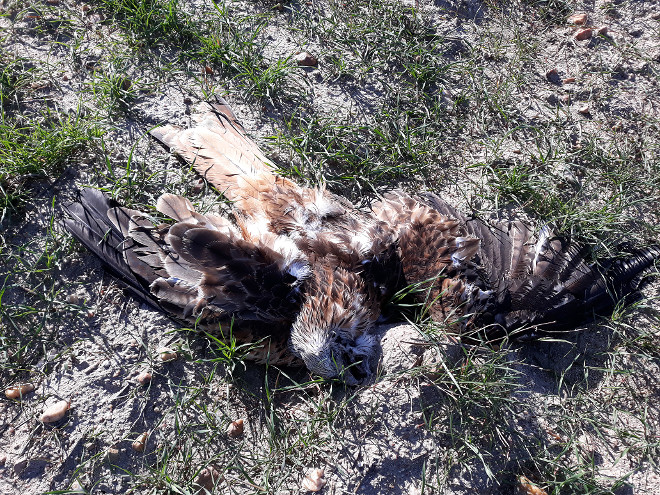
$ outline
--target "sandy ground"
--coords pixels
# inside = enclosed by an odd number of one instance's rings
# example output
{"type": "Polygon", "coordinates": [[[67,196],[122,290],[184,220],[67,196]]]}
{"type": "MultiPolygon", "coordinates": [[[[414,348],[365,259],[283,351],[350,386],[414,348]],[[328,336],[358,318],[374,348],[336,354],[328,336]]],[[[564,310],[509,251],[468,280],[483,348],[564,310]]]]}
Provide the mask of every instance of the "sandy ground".
{"type": "MultiPolygon", "coordinates": [[[[607,324],[593,325],[561,342],[539,342],[500,351],[497,358],[511,367],[511,387],[502,386],[502,393],[518,402],[509,411],[482,410],[500,403],[476,400],[467,410],[458,445],[454,428],[446,422],[452,408],[460,408],[461,400],[447,401],[448,379],[439,378],[444,366],[454,369],[494,359],[488,352],[447,343],[424,344],[425,338],[410,324],[383,328],[383,377],[371,386],[351,391],[316,383],[291,392],[282,384],[308,380],[304,370],[279,370],[252,365],[219,366],[209,340],[187,332],[154,310],[126,297],[98,260],[77,247],[57,266],[55,311],[45,324],[46,333],[57,336],[27,373],[37,389],[21,401],[0,402],[0,493],[33,495],[81,487],[89,493],[186,493],[202,468],[217,465],[225,478],[215,493],[299,493],[301,480],[309,467],[325,468],[326,494],[514,493],[518,484],[514,473],[526,474],[527,458],[538,458],[533,449],[576,466],[591,466],[596,486],[588,493],[660,494],[660,475],[657,465],[660,414],[657,359],[640,361],[633,353],[610,354],[615,335],[607,324]],[[70,411],[61,422],[46,426],[37,419],[46,407],[60,400],[71,401],[70,411]],[[238,418],[246,418],[246,433],[239,441],[226,438],[225,425],[238,418]],[[162,363],[157,350],[166,347],[178,350],[178,360],[162,363]],[[594,424],[572,431],[569,418],[592,416],[594,424]],[[145,453],[136,453],[131,444],[145,432],[149,433],[145,453]],[[137,384],[137,376],[146,369],[154,375],[149,386],[137,384]],[[486,419],[492,416],[499,421],[497,428],[486,419]]],[[[607,25],[612,38],[646,55],[643,60],[593,46],[609,42],[600,38],[578,44],[571,39],[576,28],[562,24],[541,31],[535,41],[542,45],[538,66],[529,68],[531,83],[517,88],[522,113],[536,119],[563,108],[579,119],[580,109],[589,104],[592,118],[580,122],[584,133],[605,125],[630,124],[629,114],[660,115],[657,72],[660,55],[656,2],[626,2],[614,17],[606,14],[599,1],[580,4],[596,27],[607,25]],[[555,66],[560,80],[580,73],[579,81],[553,84],[545,72],[555,66]],[[593,52],[599,55],[599,71],[589,72],[593,52]],[[613,77],[603,81],[604,66],[613,77]]],[[[134,107],[140,122],[128,120],[104,135],[109,154],[119,161],[125,160],[132,146],[164,186],[191,180],[178,163],[143,136],[149,125],[164,121],[187,126],[191,109],[202,99],[182,77],[141,96],[134,107]]],[[[54,48],[38,39],[27,20],[16,22],[2,49],[53,64],[52,76],[59,84],[44,89],[37,97],[55,100],[61,109],[75,109],[85,76],[72,73],[65,46],[54,48]]],[[[94,180],[94,156],[72,165],[55,185],[42,187],[24,224],[13,226],[3,234],[15,245],[34,242],[35,251],[25,251],[25,258],[36,257],[51,220],[49,207],[53,194],[67,194],[75,185],[94,180]]],[[[382,90],[376,81],[347,90],[315,69],[299,75],[311,88],[314,105],[358,118],[368,113],[382,90]]],[[[479,26],[489,15],[487,4],[425,2],[439,32],[452,32],[458,49],[479,41],[479,26]]],[[[239,118],[256,139],[272,133],[273,116],[230,96],[239,118]]],[[[272,54],[319,48],[281,39],[274,25],[272,54]]],[[[659,328],[648,311],[638,310],[629,322],[632,327],[655,328],[656,343],[659,328]]],[[[87,56],[107,57],[108,49],[86,36],[87,56]]],[[[645,290],[649,299],[660,295],[657,283],[645,290]]],[[[112,30],[90,18],[90,25],[112,35],[112,30]]],[[[504,142],[513,157],[521,153],[516,144],[504,142]]],[[[473,159],[478,160],[486,151],[475,143],[473,159]]],[[[507,69],[494,57],[492,73],[507,69]]],[[[21,301],[21,293],[11,293],[5,300],[21,301]]],[[[533,19],[521,19],[534,34],[533,19]]],[[[449,188],[447,197],[465,198],[449,188]]],[[[69,242],[59,232],[53,242],[69,242]]],[[[8,19],[0,19],[0,27],[8,30],[8,19]]],[[[497,378],[479,375],[484,382],[497,378]]]]}

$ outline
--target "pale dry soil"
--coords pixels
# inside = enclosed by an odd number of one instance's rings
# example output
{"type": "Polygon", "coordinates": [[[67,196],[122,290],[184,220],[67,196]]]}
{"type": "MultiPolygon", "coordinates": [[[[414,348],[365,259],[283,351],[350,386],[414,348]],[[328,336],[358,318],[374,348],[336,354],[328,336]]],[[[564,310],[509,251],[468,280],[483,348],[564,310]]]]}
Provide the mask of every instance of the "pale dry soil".
{"type": "MultiPolygon", "coordinates": [[[[384,327],[382,377],[369,386],[345,390],[341,385],[311,382],[298,388],[288,386],[310,380],[305,371],[217,361],[213,344],[127,296],[97,260],[77,246],[57,263],[53,309],[43,325],[47,344],[23,376],[36,384],[35,392],[18,401],[0,402],[0,493],[33,495],[80,486],[89,493],[193,493],[193,481],[202,468],[213,465],[224,476],[215,493],[299,493],[302,477],[312,467],[325,468],[327,494],[442,493],[515,493],[517,475],[524,474],[543,486],[536,464],[562,462],[593,482],[583,493],[660,494],[659,447],[660,424],[659,361],[617,349],[618,335],[607,321],[591,325],[559,341],[531,343],[495,350],[458,346],[444,341],[430,343],[411,325],[384,327]],[[468,394],[466,383],[458,390],[446,375],[496,360],[499,367],[492,376],[476,372],[474,380],[504,400],[474,398],[473,406],[446,397],[468,394]],[[72,401],[67,418],[50,426],[37,420],[45,406],[62,399],[72,401]],[[230,421],[246,417],[245,436],[232,440],[223,433],[230,421]],[[178,360],[163,363],[157,351],[164,347],[177,350],[178,360]],[[135,451],[131,445],[144,431],[149,434],[144,454],[135,451]],[[154,375],[150,385],[140,386],[135,377],[146,369],[154,375]],[[461,425],[451,408],[461,409],[461,425]]],[[[598,2],[574,3],[573,11],[588,11],[592,26],[608,25],[611,37],[576,43],[571,36],[577,29],[562,23],[540,29],[541,20],[520,18],[521,43],[539,47],[532,66],[525,66],[524,83],[512,89],[521,114],[530,119],[554,118],[561,113],[572,133],[606,133],[615,125],[634,126],[639,114],[650,120],[660,118],[658,76],[660,3],[638,2],[612,3],[613,16],[598,2]],[[545,72],[555,66],[561,78],[575,77],[577,81],[558,84],[548,80],[545,72]],[[589,105],[588,117],[578,112],[589,105]]],[[[104,135],[107,152],[117,164],[124,163],[135,146],[134,162],[156,177],[140,195],[145,204],[153,203],[161,189],[188,192],[197,178],[143,135],[149,126],[163,121],[187,126],[196,105],[205,98],[198,79],[182,72],[158,76],[137,65],[129,69],[153,86],[136,100],[132,116],[119,117],[104,135]]],[[[2,49],[42,64],[45,86],[32,94],[64,112],[77,109],[81,94],[93,109],[90,93],[80,93],[92,76],[73,65],[70,48],[35,30],[32,18],[0,18],[2,49]]],[[[496,79],[508,70],[512,47],[497,46],[512,27],[501,27],[501,40],[491,34],[499,31],[488,4],[420,1],[438,32],[452,36],[459,52],[472,45],[485,52],[486,76],[496,79]]],[[[58,227],[50,234],[52,198],[69,195],[76,185],[99,182],[100,157],[91,155],[71,164],[56,183],[39,186],[22,222],[4,227],[3,236],[8,245],[27,246],[20,254],[28,262],[37,258],[46,242],[70,243],[58,227]]],[[[345,83],[326,74],[322,56],[319,68],[296,71],[295,83],[307,85],[313,108],[327,115],[366,121],[383,92],[381,76],[345,83]]],[[[497,147],[503,159],[519,156],[535,144],[500,135],[496,147],[475,127],[451,150],[438,151],[466,164],[483,160],[497,147]]],[[[238,93],[226,96],[250,133],[257,141],[277,131],[279,109],[246,101],[238,93]]],[[[102,60],[123,44],[115,29],[90,16],[78,49],[86,58],[102,60]]],[[[322,54],[324,47],[316,40],[283,33],[284,18],[275,18],[268,29],[270,57],[287,56],[301,48],[322,54]]],[[[441,184],[441,175],[419,180],[419,188],[431,188],[462,204],[478,201],[481,177],[441,184]]],[[[657,347],[660,329],[652,311],[659,309],[657,283],[644,290],[651,310],[638,309],[625,319],[632,329],[643,328],[657,347]]],[[[25,294],[17,289],[3,295],[5,302],[20,303],[25,294]]],[[[253,4],[236,4],[235,9],[259,9],[253,4]]],[[[269,149],[276,159],[289,159],[280,151],[269,149]]],[[[66,3],[67,9],[80,10],[80,4],[66,3]]],[[[445,81],[448,96],[457,91],[445,81]]],[[[202,2],[187,8],[209,8],[202,2]]]]}

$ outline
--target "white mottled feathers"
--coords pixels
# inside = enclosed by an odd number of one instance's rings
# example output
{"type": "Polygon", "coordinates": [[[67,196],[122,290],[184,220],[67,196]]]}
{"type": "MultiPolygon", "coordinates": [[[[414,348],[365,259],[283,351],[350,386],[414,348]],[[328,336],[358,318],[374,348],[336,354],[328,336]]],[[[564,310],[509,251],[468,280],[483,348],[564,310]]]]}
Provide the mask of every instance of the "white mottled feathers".
{"type": "MultiPolygon", "coordinates": [[[[152,131],[153,136],[196,168],[200,173],[232,202],[234,217],[242,240],[266,247],[280,255],[287,264],[282,270],[303,281],[304,296],[299,312],[292,314],[291,347],[294,354],[302,357],[310,368],[324,376],[334,376],[358,360],[373,364],[373,357],[356,351],[356,342],[366,342],[362,337],[379,316],[381,300],[387,291],[387,283],[370,279],[363,263],[381,255],[390,236],[373,216],[356,209],[349,201],[328,192],[323,188],[304,188],[274,174],[274,166],[245,135],[242,127],[226,104],[221,101],[208,107],[193,129],[181,129],[169,126],[152,131]]],[[[193,262],[202,255],[207,272],[201,284],[205,289],[197,301],[220,295],[215,287],[221,281],[217,277],[211,282],[211,264],[222,261],[208,256],[201,251],[184,250],[176,235],[181,228],[175,226],[167,240],[193,268],[200,270],[193,262]]],[[[182,222],[199,221],[185,200],[165,197],[159,200],[158,210],[182,222]],[[171,211],[171,202],[176,202],[181,214],[171,211]]],[[[229,241],[238,247],[240,240],[235,236],[229,241]]],[[[365,368],[358,374],[367,374],[365,368]]]]}

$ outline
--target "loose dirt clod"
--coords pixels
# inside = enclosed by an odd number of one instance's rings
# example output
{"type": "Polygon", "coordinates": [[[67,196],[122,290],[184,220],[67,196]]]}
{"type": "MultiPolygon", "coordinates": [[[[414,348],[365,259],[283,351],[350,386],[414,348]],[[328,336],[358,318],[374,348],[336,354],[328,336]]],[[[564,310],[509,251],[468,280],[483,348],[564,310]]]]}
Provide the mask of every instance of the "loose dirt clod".
{"type": "Polygon", "coordinates": [[[231,438],[237,438],[243,435],[244,431],[244,420],[242,418],[232,422],[228,427],[226,431],[227,435],[231,438]]]}
{"type": "Polygon", "coordinates": [[[6,397],[10,399],[17,399],[22,397],[26,394],[31,392],[35,389],[34,384],[28,383],[21,384],[15,385],[6,389],[5,392],[6,397]]]}
{"type": "Polygon", "coordinates": [[[56,422],[63,418],[70,407],[71,402],[66,400],[62,400],[46,408],[40,417],[40,421],[44,423],[51,423],[56,422]]]}
{"type": "Polygon", "coordinates": [[[324,477],[324,469],[315,468],[310,471],[302,481],[302,488],[307,491],[316,492],[320,491],[327,483],[324,477]]]}

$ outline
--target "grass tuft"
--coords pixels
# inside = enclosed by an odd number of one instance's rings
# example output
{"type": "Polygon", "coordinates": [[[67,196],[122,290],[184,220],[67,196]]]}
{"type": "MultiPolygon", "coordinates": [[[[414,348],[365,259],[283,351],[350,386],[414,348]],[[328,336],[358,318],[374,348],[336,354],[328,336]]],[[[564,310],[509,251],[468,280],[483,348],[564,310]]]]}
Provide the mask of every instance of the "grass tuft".
{"type": "Polygon", "coordinates": [[[100,133],[97,127],[79,115],[68,116],[45,108],[42,114],[33,118],[8,118],[3,110],[0,128],[0,218],[4,219],[8,213],[15,211],[31,195],[28,188],[31,181],[46,179],[61,170],[73,157],[84,149],[95,146],[100,133]]]}

